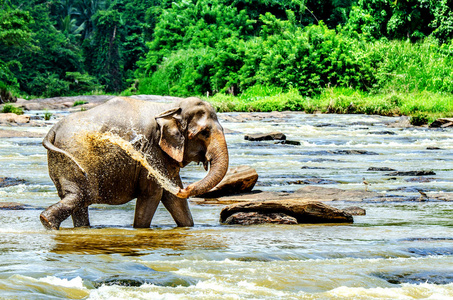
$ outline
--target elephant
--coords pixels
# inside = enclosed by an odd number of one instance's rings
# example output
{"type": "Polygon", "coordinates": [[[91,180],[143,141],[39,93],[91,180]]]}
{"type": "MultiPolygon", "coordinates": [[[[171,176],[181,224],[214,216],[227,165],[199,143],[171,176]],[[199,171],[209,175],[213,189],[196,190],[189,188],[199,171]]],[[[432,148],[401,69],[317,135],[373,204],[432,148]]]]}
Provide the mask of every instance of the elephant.
{"type": "Polygon", "coordinates": [[[158,204],[162,202],[178,226],[186,227],[194,225],[187,198],[208,192],[221,181],[227,172],[229,163],[228,150],[224,134],[214,109],[210,104],[193,96],[171,104],[156,103],[125,97],[116,97],[89,110],[73,113],[59,121],[49,130],[42,143],[47,150],[49,175],[56,187],[60,201],[50,206],[40,214],[40,220],[46,229],[59,229],[61,223],[71,215],[74,227],[90,227],[88,208],[90,204],[103,204],[120,205],[136,199],[133,228],[149,228],[158,204]],[[180,169],[192,162],[202,163],[208,172],[204,178],[184,188],[179,174],[180,169]],[[147,164],[173,184],[174,190],[163,185],[161,181],[146,168],[147,164]],[[105,136],[124,142],[128,147],[108,141],[105,136]],[[143,154],[142,161],[130,154],[143,154]]]}

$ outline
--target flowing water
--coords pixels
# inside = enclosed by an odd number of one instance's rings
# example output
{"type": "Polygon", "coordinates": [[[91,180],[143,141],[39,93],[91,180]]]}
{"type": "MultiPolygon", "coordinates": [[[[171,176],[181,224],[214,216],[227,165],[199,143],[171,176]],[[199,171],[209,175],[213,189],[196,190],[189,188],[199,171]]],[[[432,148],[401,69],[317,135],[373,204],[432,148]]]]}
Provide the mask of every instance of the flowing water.
{"type": "MultiPolygon", "coordinates": [[[[255,190],[292,192],[314,179],[323,186],[355,190],[364,188],[363,177],[372,184],[367,189],[387,196],[385,202],[372,199],[358,203],[336,202],[330,204],[339,207],[357,205],[367,210],[367,216],[354,216],[354,224],[224,226],[219,224],[220,206],[190,205],[196,225],[192,228],[176,228],[168,212],[159,206],[150,229],[132,229],[134,202],[119,206],[96,205],[90,208],[91,229],[73,229],[71,219],[63,222],[61,231],[45,231],[39,220],[41,210],[59,200],[47,172],[46,153],[39,138],[0,138],[0,177],[23,179],[15,185],[0,188],[0,202],[18,202],[28,206],[23,210],[0,210],[0,299],[453,299],[453,202],[437,201],[435,197],[444,192],[453,192],[453,130],[388,128],[385,123],[398,120],[394,118],[361,115],[253,114],[245,117],[235,114],[221,114],[224,127],[230,130],[227,136],[231,166],[250,165],[261,175],[255,190]],[[292,145],[244,141],[244,134],[283,131],[289,140],[299,141],[302,145],[292,145]],[[419,177],[389,175],[388,171],[371,171],[370,167],[380,168],[385,167],[400,171],[431,170],[436,174],[419,177]],[[418,201],[420,189],[429,195],[428,201],[418,201]]],[[[182,172],[185,185],[206,175],[202,167],[189,165],[182,172]]],[[[14,130],[29,130],[45,134],[50,127],[19,127],[14,130]]]]}

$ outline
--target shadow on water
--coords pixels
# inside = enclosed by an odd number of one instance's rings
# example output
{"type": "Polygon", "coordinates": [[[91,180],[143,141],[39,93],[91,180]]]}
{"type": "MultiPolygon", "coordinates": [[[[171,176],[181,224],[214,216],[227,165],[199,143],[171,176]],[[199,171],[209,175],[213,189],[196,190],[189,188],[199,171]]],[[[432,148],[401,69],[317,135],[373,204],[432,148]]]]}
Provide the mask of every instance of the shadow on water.
{"type": "Polygon", "coordinates": [[[89,228],[61,230],[55,234],[54,239],[55,243],[51,251],[55,253],[62,254],[119,254],[129,256],[138,256],[152,250],[174,250],[215,249],[224,248],[225,246],[220,240],[216,240],[210,235],[204,235],[186,228],[158,229],[136,229],[110,228],[89,228]]]}

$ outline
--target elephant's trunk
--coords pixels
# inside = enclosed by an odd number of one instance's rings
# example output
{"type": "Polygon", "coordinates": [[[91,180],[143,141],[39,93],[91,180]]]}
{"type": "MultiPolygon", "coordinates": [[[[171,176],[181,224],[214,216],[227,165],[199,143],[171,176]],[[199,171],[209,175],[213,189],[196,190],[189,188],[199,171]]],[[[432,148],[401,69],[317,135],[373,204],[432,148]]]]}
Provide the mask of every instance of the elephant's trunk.
{"type": "Polygon", "coordinates": [[[219,130],[211,134],[211,139],[207,148],[206,157],[207,161],[210,162],[210,168],[206,177],[201,180],[191,184],[184,189],[183,189],[176,195],[181,198],[186,198],[206,193],[216,186],[224,177],[228,169],[229,162],[227,145],[222,131],[219,130]]]}

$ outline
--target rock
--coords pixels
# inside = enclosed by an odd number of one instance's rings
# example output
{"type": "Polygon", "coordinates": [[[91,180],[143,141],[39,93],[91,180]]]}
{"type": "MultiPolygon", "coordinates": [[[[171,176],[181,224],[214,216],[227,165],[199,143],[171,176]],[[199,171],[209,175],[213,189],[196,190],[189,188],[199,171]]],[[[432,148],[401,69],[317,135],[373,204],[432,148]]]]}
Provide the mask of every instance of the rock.
{"type": "Polygon", "coordinates": [[[431,182],[436,180],[436,178],[428,177],[415,177],[413,178],[404,179],[406,180],[404,181],[411,182],[426,183],[431,182]]]}
{"type": "Polygon", "coordinates": [[[229,169],[222,181],[215,187],[207,193],[198,196],[196,197],[203,198],[213,198],[244,193],[251,192],[258,179],[258,175],[255,169],[248,166],[239,166],[234,168],[229,169]]]}
{"type": "Polygon", "coordinates": [[[18,137],[37,138],[45,138],[43,137],[47,134],[46,133],[42,133],[27,131],[12,130],[8,130],[0,129],[0,138],[7,138],[18,137]]]}
{"type": "Polygon", "coordinates": [[[297,219],[282,213],[272,213],[264,214],[256,212],[238,212],[240,213],[235,213],[229,216],[224,222],[224,224],[231,225],[237,224],[240,225],[251,225],[267,223],[280,224],[298,224],[297,219]]]}
{"type": "Polygon", "coordinates": [[[329,150],[328,153],[336,155],[378,155],[378,153],[364,150],[329,150]]]}
{"type": "Polygon", "coordinates": [[[393,128],[409,128],[414,126],[410,123],[410,121],[409,117],[405,116],[401,116],[398,121],[397,121],[393,123],[388,124],[387,126],[393,128]]]}
{"type": "Polygon", "coordinates": [[[341,209],[344,211],[354,216],[355,215],[366,215],[366,210],[360,207],[354,206],[350,206],[352,207],[348,207],[341,209]]]}
{"type": "Polygon", "coordinates": [[[0,202],[0,210],[25,210],[26,208],[26,206],[20,203],[12,202],[0,202]]]}
{"type": "Polygon", "coordinates": [[[249,134],[244,136],[245,140],[254,141],[259,141],[278,140],[286,140],[286,135],[280,132],[271,132],[273,133],[257,134],[249,134]]]}
{"type": "Polygon", "coordinates": [[[333,201],[348,201],[359,202],[378,197],[380,194],[371,191],[361,190],[343,190],[336,188],[328,188],[315,185],[308,185],[299,189],[293,193],[281,192],[270,192],[254,191],[249,193],[213,198],[191,198],[190,201],[195,204],[201,204],[199,205],[208,204],[210,205],[223,204],[221,205],[247,202],[272,200],[281,201],[281,200],[314,201],[328,202],[333,201]]]}
{"type": "Polygon", "coordinates": [[[306,178],[308,179],[299,180],[288,182],[290,184],[338,184],[338,182],[333,180],[318,178],[306,178]]]}
{"type": "Polygon", "coordinates": [[[373,132],[368,132],[368,134],[379,135],[396,135],[396,133],[391,131],[371,131],[373,132]]]}
{"type": "Polygon", "coordinates": [[[296,219],[298,224],[317,223],[352,223],[353,219],[351,215],[341,210],[332,207],[320,202],[314,201],[282,200],[271,200],[267,201],[257,201],[233,204],[223,208],[220,214],[220,220],[223,224],[232,215],[240,212],[244,213],[252,212],[256,212],[261,214],[280,213],[290,216],[296,219]]]}
{"type": "Polygon", "coordinates": [[[397,170],[387,167],[369,167],[367,171],[395,171],[397,170]]]}
{"type": "Polygon", "coordinates": [[[25,183],[25,180],[21,179],[6,177],[0,177],[0,188],[2,188],[17,185],[25,183]]]}
{"type": "Polygon", "coordinates": [[[385,175],[388,176],[423,176],[432,175],[436,175],[436,173],[431,170],[429,171],[420,170],[422,171],[398,171],[387,174],[385,175]]]}
{"type": "Polygon", "coordinates": [[[12,113],[1,113],[0,116],[0,124],[9,124],[13,123],[18,124],[22,124],[29,123],[30,121],[30,116],[24,115],[19,115],[12,113]]]}
{"type": "Polygon", "coordinates": [[[429,125],[430,128],[441,128],[452,127],[453,125],[453,118],[440,118],[436,120],[429,125]]]}
{"type": "Polygon", "coordinates": [[[275,142],[275,144],[279,144],[292,145],[301,145],[301,143],[297,141],[286,140],[282,140],[282,141],[275,142]]]}

